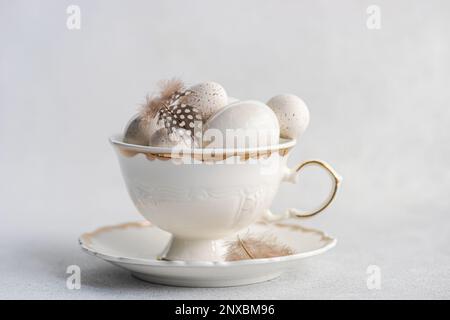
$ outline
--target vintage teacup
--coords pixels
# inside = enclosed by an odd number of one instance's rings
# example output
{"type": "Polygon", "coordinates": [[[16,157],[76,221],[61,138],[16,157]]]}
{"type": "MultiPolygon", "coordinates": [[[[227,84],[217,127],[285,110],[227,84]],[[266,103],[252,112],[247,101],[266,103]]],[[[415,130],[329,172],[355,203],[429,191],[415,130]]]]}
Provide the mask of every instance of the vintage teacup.
{"type": "Polygon", "coordinates": [[[122,173],[130,196],[140,213],[153,224],[172,234],[172,243],[161,258],[169,260],[197,261],[201,260],[221,261],[223,252],[219,240],[235,233],[260,219],[278,220],[290,217],[309,217],[322,211],[334,200],[341,178],[328,164],[319,160],[307,161],[290,170],[286,165],[290,150],[297,144],[295,140],[280,139],[280,143],[271,146],[245,149],[191,149],[188,153],[175,152],[170,148],[143,146],[124,143],[121,136],[115,136],[110,138],[118,157],[122,173]],[[282,215],[273,215],[269,209],[281,182],[286,181],[294,182],[298,172],[307,165],[318,165],[327,171],[332,178],[332,186],[330,196],[318,209],[311,212],[302,213],[290,208],[282,215]]]}

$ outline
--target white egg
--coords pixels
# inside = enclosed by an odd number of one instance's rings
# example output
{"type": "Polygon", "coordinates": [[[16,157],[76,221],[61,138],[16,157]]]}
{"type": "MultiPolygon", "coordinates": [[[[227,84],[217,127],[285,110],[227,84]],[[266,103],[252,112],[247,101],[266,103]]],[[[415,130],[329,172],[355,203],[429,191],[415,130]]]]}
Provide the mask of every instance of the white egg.
{"type": "Polygon", "coordinates": [[[147,121],[143,120],[140,114],[135,114],[129,121],[126,126],[124,130],[124,137],[123,139],[125,143],[140,145],[149,145],[149,141],[151,136],[158,130],[164,127],[158,123],[157,119],[155,118],[147,122],[147,121]]]}
{"type": "Polygon", "coordinates": [[[205,121],[213,114],[221,108],[228,104],[228,99],[227,94],[225,90],[220,84],[213,82],[204,82],[191,87],[187,90],[194,92],[187,96],[184,101],[186,103],[196,107],[200,112],[202,116],[203,121],[205,121]]]}
{"type": "Polygon", "coordinates": [[[140,145],[148,145],[150,135],[148,129],[148,123],[142,120],[140,114],[135,114],[129,121],[126,125],[124,131],[124,136],[123,141],[126,143],[140,145]]]}
{"type": "Polygon", "coordinates": [[[277,118],[275,114],[268,106],[261,102],[250,100],[248,101],[242,101],[233,103],[221,109],[210,118],[204,125],[203,142],[204,147],[213,148],[249,148],[277,144],[279,141],[280,130],[277,118]]]}
{"type": "Polygon", "coordinates": [[[309,110],[303,100],[292,94],[281,94],[270,99],[267,104],[274,112],[278,119],[280,127],[280,133],[282,138],[298,139],[301,136],[308,126],[310,118],[309,110]]]}

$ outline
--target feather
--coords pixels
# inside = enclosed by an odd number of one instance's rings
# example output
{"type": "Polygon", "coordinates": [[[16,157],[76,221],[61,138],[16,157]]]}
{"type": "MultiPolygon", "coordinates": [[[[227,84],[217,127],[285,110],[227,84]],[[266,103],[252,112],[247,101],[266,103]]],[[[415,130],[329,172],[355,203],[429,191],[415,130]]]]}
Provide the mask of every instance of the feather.
{"type": "Polygon", "coordinates": [[[169,100],[172,96],[174,94],[177,92],[181,92],[185,91],[185,87],[183,82],[180,79],[176,78],[172,78],[174,79],[165,80],[161,80],[158,84],[158,85],[160,89],[160,96],[162,100],[169,100]]]}
{"type": "Polygon", "coordinates": [[[176,93],[180,93],[184,91],[184,83],[180,79],[175,78],[168,80],[163,80],[159,81],[158,85],[160,89],[158,95],[147,95],[145,103],[141,107],[140,114],[142,119],[144,119],[147,123],[155,117],[165,106],[169,105],[172,98],[176,93]]]}
{"type": "Polygon", "coordinates": [[[199,110],[193,106],[183,103],[185,97],[191,94],[191,91],[187,90],[181,92],[177,91],[171,96],[167,103],[164,103],[163,108],[161,108],[158,114],[158,121],[165,126],[173,137],[174,140],[185,139],[189,139],[194,142],[194,146],[198,145],[199,137],[195,136],[196,135],[201,134],[202,119],[199,110]]]}
{"type": "Polygon", "coordinates": [[[140,116],[144,121],[142,121],[142,126],[148,124],[152,119],[156,118],[157,122],[165,127],[168,131],[172,141],[177,141],[189,139],[193,143],[193,147],[201,145],[202,119],[200,111],[195,106],[185,103],[185,98],[194,92],[186,90],[182,81],[175,78],[174,79],[161,81],[159,83],[160,90],[159,95],[147,96],[145,104],[142,106],[140,116]]]}
{"type": "Polygon", "coordinates": [[[162,99],[158,96],[154,96],[147,95],[146,97],[146,101],[141,107],[140,113],[140,117],[145,121],[143,122],[149,123],[157,114],[162,106],[162,99]]]}
{"type": "Polygon", "coordinates": [[[243,237],[237,236],[237,240],[226,242],[226,248],[225,261],[234,261],[252,259],[257,259],[277,257],[291,255],[295,252],[286,245],[279,243],[275,235],[265,234],[256,235],[248,234],[243,237]]]}

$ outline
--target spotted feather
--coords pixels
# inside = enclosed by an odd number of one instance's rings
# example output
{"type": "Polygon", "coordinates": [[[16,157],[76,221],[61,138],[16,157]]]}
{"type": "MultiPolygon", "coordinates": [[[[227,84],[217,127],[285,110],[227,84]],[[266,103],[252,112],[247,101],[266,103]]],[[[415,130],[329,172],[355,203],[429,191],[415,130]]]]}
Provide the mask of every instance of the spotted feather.
{"type": "Polygon", "coordinates": [[[199,146],[201,140],[202,120],[201,114],[197,108],[191,105],[184,103],[184,98],[193,93],[188,90],[184,91],[177,91],[165,102],[163,102],[163,106],[157,113],[158,121],[168,129],[169,133],[174,140],[185,139],[189,139],[193,142],[195,146],[199,146]]]}

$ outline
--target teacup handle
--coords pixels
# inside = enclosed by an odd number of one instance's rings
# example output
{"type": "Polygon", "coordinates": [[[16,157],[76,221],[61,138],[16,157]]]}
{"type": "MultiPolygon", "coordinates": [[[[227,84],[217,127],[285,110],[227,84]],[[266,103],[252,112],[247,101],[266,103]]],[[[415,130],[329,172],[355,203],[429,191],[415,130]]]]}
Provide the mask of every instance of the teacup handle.
{"type": "Polygon", "coordinates": [[[282,215],[274,214],[269,210],[266,211],[263,218],[268,221],[276,221],[289,218],[294,217],[300,218],[311,217],[319,213],[328,207],[334,199],[336,195],[337,191],[342,180],[342,177],[327,163],[323,161],[319,160],[309,160],[304,162],[299,165],[294,169],[287,169],[287,171],[283,178],[283,181],[287,181],[289,182],[296,183],[297,177],[299,172],[304,168],[311,165],[315,165],[320,167],[324,169],[329,175],[332,180],[332,187],[329,195],[325,201],[316,209],[311,211],[302,212],[296,209],[292,208],[287,209],[282,215]]]}

